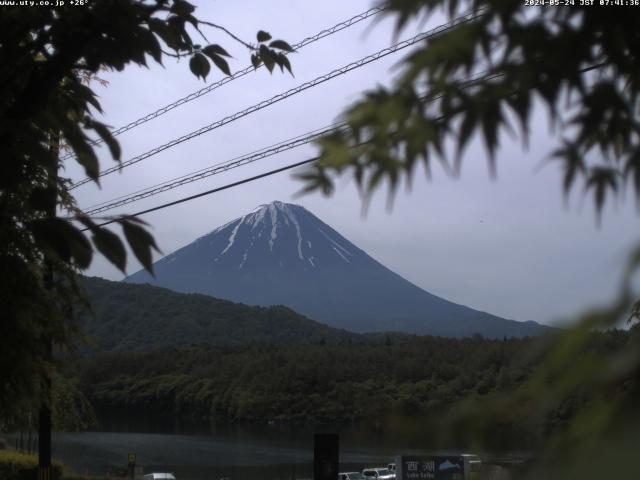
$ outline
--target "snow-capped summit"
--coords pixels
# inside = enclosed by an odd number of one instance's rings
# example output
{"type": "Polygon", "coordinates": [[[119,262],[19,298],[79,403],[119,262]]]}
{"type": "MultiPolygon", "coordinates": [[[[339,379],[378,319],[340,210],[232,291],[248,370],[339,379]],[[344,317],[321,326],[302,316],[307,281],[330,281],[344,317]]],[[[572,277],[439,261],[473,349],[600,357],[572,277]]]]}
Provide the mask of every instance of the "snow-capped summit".
{"type": "Polygon", "coordinates": [[[489,337],[520,336],[540,333],[542,327],[534,322],[514,322],[449,302],[422,290],[380,264],[333,229],[301,206],[274,201],[226,224],[199,238],[192,243],[168,255],[154,264],[155,279],[143,270],[128,277],[124,281],[135,283],[149,283],[182,292],[196,292],[253,305],[283,304],[313,319],[330,325],[355,331],[402,331],[416,333],[458,336],[480,333],[489,337]]]}
{"type": "MultiPolygon", "coordinates": [[[[196,243],[206,242],[211,248],[221,235],[226,241],[226,245],[216,254],[216,248],[209,249],[214,255],[214,262],[231,267],[235,264],[239,270],[248,269],[257,264],[305,270],[309,268],[315,268],[318,261],[324,266],[342,262],[350,263],[353,255],[361,251],[354,248],[348,249],[349,242],[302,207],[277,201],[259,206],[251,212],[220,227],[198,239],[196,243]]],[[[167,262],[181,255],[182,250],[166,257],[167,262]]]]}

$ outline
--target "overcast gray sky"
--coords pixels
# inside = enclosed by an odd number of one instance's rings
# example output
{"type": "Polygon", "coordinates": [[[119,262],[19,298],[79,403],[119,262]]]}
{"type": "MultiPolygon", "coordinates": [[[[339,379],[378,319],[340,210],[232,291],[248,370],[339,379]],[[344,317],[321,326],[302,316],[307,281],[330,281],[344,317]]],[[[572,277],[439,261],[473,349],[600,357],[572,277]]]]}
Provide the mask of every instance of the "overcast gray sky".
{"type": "MultiPolygon", "coordinates": [[[[485,152],[480,141],[470,144],[460,179],[450,179],[436,167],[431,183],[418,173],[411,191],[399,190],[392,211],[386,209],[386,192],[380,190],[363,218],[362,203],[351,181],[340,181],[337,193],[328,199],[319,194],[293,198],[302,185],[287,172],[145,216],[165,255],[261,204],[277,200],[302,204],[380,262],[429,292],[459,303],[508,318],[553,323],[612,297],[627,254],[637,237],[638,218],[632,200],[607,206],[601,228],[596,226],[592,205],[577,191],[565,207],[559,169],[553,164],[539,170],[540,163],[556,144],[543,111],[536,111],[529,151],[523,151],[519,143],[503,137],[498,159],[498,179],[489,179],[485,152]]],[[[366,89],[391,82],[395,66],[409,51],[403,51],[306,91],[102,179],[102,189],[88,184],[74,191],[82,208],[215,164],[329,124],[366,89]]],[[[261,69],[119,137],[124,160],[390,45],[393,41],[393,22],[387,18],[373,26],[369,21],[310,45],[291,56],[295,77],[261,69]]],[[[196,13],[200,18],[225,25],[242,38],[253,41],[258,28],[264,30],[293,43],[372,7],[368,0],[287,1],[283,0],[219,2],[202,0],[196,13]]],[[[105,111],[104,121],[116,128],[206,85],[189,72],[188,61],[165,60],[165,67],[135,68],[101,75],[110,82],[107,88],[95,86],[105,111]]],[[[317,151],[310,145],[108,212],[131,213],[313,156],[317,151]]],[[[234,55],[230,65],[233,72],[249,64],[249,52],[219,31],[206,30],[209,42],[221,44],[234,55]]],[[[99,257],[87,273],[118,281],[122,274],[99,257]]],[[[419,30],[435,27],[445,19],[435,16],[425,25],[411,27],[399,37],[408,38],[419,30]]],[[[83,175],[71,164],[66,172],[77,180],[83,175]]],[[[127,271],[135,272],[140,267],[132,258],[127,271]]],[[[112,164],[105,153],[102,163],[104,169],[112,164]]],[[[212,70],[208,83],[221,77],[212,70]]]]}

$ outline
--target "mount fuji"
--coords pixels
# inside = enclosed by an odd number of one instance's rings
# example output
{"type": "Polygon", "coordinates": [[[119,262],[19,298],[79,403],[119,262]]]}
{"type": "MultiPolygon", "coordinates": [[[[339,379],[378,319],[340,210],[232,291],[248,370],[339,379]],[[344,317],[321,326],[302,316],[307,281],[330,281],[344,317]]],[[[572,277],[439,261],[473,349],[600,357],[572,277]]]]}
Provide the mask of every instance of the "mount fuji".
{"type": "Polygon", "coordinates": [[[493,338],[542,334],[548,328],[534,322],[519,322],[505,319],[450,302],[421,289],[379,263],[303,207],[277,201],[261,207],[220,227],[154,263],[155,278],[143,270],[125,278],[125,282],[150,284],[185,293],[202,293],[240,303],[265,306],[283,304],[310,318],[332,326],[358,332],[390,331],[460,337],[477,334],[493,338]]]}

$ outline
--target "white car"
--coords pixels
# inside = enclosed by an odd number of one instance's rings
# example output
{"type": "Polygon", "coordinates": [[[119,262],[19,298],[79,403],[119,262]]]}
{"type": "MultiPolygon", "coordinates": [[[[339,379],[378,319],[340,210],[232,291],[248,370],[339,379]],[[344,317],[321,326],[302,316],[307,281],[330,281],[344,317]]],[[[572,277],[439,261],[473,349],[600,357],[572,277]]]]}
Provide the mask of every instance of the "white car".
{"type": "Polygon", "coordinates": [[[145,474],[143,477],[144,480],[176,480],[176,477],[171,473],[151,473],[149,474],[145,474]]]}
{"type": "Polygon", "coordinates": [[[366,478],[368,480],[395,480],[395,474],[391,472],[386,468],[377,467],[375,468],[367,468],[362,471],[362,473],[366,478]]]}
{"type": "Polygon", "coordinates": [[[358,472],[344,472],[338,474],[338,480],[367,480],[366,478],[362,473],[358,472]]]}

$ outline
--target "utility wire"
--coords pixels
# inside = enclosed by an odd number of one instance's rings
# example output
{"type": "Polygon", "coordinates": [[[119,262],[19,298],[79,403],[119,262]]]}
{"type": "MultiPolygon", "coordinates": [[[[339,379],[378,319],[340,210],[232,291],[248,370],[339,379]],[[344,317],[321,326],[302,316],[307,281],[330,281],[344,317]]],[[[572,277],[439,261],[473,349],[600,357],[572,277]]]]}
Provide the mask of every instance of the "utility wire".
{"type": "MultiPolygon", "coordinates": [[[[146,210],[140,211],[134,214],[127,216],[130,217],[139,216],[159,210],[195,199],[250,182],[288,170],[316,161],[321,157],[315,157],[292,164],[251,177],[216,188],[187,197],[171,202],[160,205],[146,210]]],[[[97,225],[99,228],[119,221],[116,219],[112,219],[97,225]]],[[[90,229],[88,228],[81,229],[81,231],[86,231],[90,229]]]]}
{"type": "MultiPolygon", "coordinates": [[[[485,14],[473,12],[459,17],[447,23],[403,41],[337,69],[303,84],[279,94],[252,106],[175,139],[117,165],[100,172],[99,177],[110,174],[155,155],[165,150],[227,124],[301,92],[356,69],[424,40],[435,37],[461,24],[475,20],[485,14]]],[[[71,190],[92,181],[89,177],[71,185],[71,190]]]]}
{"type": "MultiPolygon", "coordinates": [[[[142,215],[163,209],[224,190],[247,183],[294,168],[317,161],[321,156],[311,158],[251,177],[203,192],[174,201],[163,204],[149,209],[143,210],[131,215],[125,217],[133,217],[142,215]]],[[[483,75],[478,75],[464,83],[460,88],[465,88],[503,76],[503,72],[493,72],[483,75]]],[[[582,68],[579,72],[583,73],[606,66],[608,63],[601,63],[582,68]]],[[[112,219],[98,225],[103,226],[117,222],[117,219],[112,219]]],[[[365,141],[355,146],[363,145],[368,142],[365,141]]],[[[443,119],[447,116],[443,115],[437,119],[443,119]]],[[[443,95],[432,98],[436,100],[443,95]]],[[[85,228],[80,231],[85,231],[89,228],[85,228]]],[[[345,124],[338,124],[338,128],[341,125],[345,124]]]]}
{"type": "MultiPolygon", "coordinates": [[[[125,218],[135,217],[150,213],[193,200],[199,198],[260,179],[288,170],[320,160],[321,156],[317,156],[276,169],[219,187],[163,204],[125,216],[125,218]]],[[[478,76],[464,83],[466,87],[471,86],[480,82],[489,80],[497,77],[503,75],[502,73],[496,74],[495,73],[482,76],[478,76]]],[[[101,227],[118,222],[118,219],[111,219],[97,225],[101,227]]],[[[369,142],[364,142],[354,146],[354,147],[362,145],[369,142]]],[[[88,227],[80,230],[85,231],[90,229],[88,227]]]]}
{"type": "Polygon", "coordinates": [[[181,186],[196,181],[248,164],[309,143],[339,129],[344,128],[345,124],[335,124],[304,135],[290,139],[243,156],[219,163],[207,168],[154,186],[95,205],[84,211],[85,214],[91,216],[111,210],[120,206],[135,202],[181,186]]]}
{"type": "Polygon", "coordinates": [[[235,162],[239,162],[249,157],[263,153],[269,150],[275,149],[289,143],[298,142],[319,132],[326,132],[332,128],[336,128],[343,123],[334,123],[334,124],[313,130],[305,133],[250,152],[219,163],[215,163],[207,167],[161,182],[157,184],[104,201],[82,210],[86,212],[110,203],[125,199],[132,196],[166,186],[167,185],[197,176],[235,162]]]}
{"type": "MultiPolygon", "coordinates": [[[[262,67],[262,64],[256,68],[252,65],[247,67],[221,79],[205,87],[162,107],[157,110],[135,120],[111,132],[113,136],[117,136],[125,132],[159,117],[176,108],[200,97],[234,80],[242,77],[262,67]]],[[[382,6],[377,6],[326,29],[304,39],[296,44],[292,45],[293,50],[298,50],[310,44],[348,28],[385,10],[388,7],[382,6]]],[[[60,159],[65,160],[74,157],[74,153],[70,152],[60,159]]],[[[96,139],[91,142],[94,146],[103,143],[103,139],[96,139]]]]}
{"type": "MultiPolygon", "coordinates": [[[[342,122],[320,128],[264,148],[211,166],[137,191],[96,204],[83,211],[90,216],[108,211],[121,206],[138,201],[181,186],[242,166],[252,163],[277,154],[309,143],[327,134],[346,129],[346,124],[342,122]]],[[[478,83],[488,81],[503,75],[502,73],[485,73],[476,74],[468,80],[460,84],[461,89],[468,88],[478,83]]],[[[430,101],[435,101],[441,97],[436,96],[430,101]]]]}

